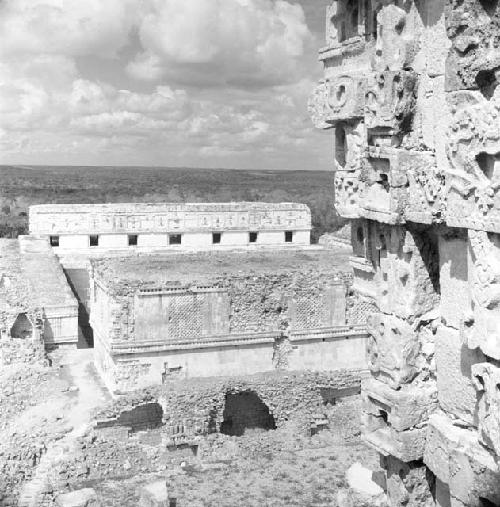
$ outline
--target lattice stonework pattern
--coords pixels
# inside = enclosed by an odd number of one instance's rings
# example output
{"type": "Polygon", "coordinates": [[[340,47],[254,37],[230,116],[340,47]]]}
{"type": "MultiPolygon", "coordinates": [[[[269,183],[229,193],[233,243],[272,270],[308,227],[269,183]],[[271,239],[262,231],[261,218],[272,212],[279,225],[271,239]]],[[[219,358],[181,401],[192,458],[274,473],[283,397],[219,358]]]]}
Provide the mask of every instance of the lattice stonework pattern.
{"type": "Polygon", "coordinates": [[[347,313],[347,319],[349,324],[366,324],[367,319],[368,315],[377,311],[377,307],[373,302],[366,300],[361,299],[354,302],[352,306],[348,308],[347,313]]]}
{"type": "Polygon", "coordinates": [[[227,333],[229,328],[229,304],[227,295],[224,291],[214,290],[198,290],[182,289],[169,292],[164,291],[143,293],[136,296],[134,306],[135,321],[133,335],[135,340],[140,342],[157,341],[172,341],[200,339],[202,337],[227,333]]]}
{"type": "Polygon", "coordinates": [[[183,295],[176,295],[169,298],[169,304],[167,308],[167,315],[169,331],[169,337],[176,339],[187,339],[201,335],[203,326],[202,317],[202,310],[205,297],[204,294],[187,294],[183,295]]]}
{"type": "Polygon", "coordinates": [[[329,316],[325,297],[312,298],[305,296],[295,296],[294,301],[296,306],[295,309],[293,321],[293,328],[297,330],[308,329],[319,327],[323,324],[326,325],[329,316]]]}

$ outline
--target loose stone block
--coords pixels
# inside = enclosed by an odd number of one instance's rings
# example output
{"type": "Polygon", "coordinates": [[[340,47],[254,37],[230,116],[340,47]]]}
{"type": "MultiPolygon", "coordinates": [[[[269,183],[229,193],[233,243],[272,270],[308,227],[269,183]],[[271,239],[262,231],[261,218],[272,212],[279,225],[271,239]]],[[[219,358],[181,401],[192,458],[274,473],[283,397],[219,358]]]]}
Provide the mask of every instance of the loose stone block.
{"type": "Polygon", "coordinates": [[[167,489],[166,484],[164,480],[160,480],[149,484],[143,487],[140,492],[139,507],[169,507],[169,498],[167,489]]]}
{"type": "Polygon", "coordinates": [[[426,448],[424,458],[425,463],[440,480],[449,485],[451,505],[460,505],[461,501],[465,506],[480,507],[484,506],[483,499],[496,505],[500,504],[500,470],[494,455],[478,443],[476,431],[453,425],[451,419],[442,413],[438,413],[431,416],[429,420],[426,448]]]}
{"type": "Polygon", "coordinates": [[[362,392],[364,413],[377,418],[381,417],[387,424],[396,431],[403,431],[424,424],[437,407],[437,391],[435,383],[431,381],[418,385],[406,385],[396,391],[384,383],[373,379],[367,379],[362,382],[362,392]]]}
{"type": "Polygon", "coordinates": [[[389,406],[379,404],[379,416],[367,413],[362,414],[362,435],[364,440],[384,456],[393,456],[405,462],[414,461],[422,459],[425,447],[426,431],[425,427],[421,428],[414,428],[402,431],[398,431],[393,428],[388,421],[387,410],[391,410],[389,406]]]}
{"type": "Polygon", "coordinates": [[[434,480],[422,461],[404,462],[389,455],[385,460],[385,466],[387,477],[387,495],[389,499],[391,507],[417,506],[430,507],[434,507],[432,492],[434,488],[434,480]]]}
{"type": "Polygon", "coordinates": [[[101,504],[97,497],[95,490],[92,488],[83,488],[85,489],[77,490],[57,496],[56,505],[60,507],[101,507],[101,504]]]}

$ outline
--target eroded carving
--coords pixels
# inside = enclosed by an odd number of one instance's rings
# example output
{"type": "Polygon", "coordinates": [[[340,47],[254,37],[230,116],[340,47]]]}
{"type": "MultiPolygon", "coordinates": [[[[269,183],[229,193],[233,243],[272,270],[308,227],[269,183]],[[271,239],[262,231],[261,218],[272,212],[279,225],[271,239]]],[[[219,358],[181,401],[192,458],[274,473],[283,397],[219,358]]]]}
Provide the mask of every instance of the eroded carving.
{"type": "Polygon", "coordinates": [[[496,88],[491,100],[486,99],[478,92],[457,92],[450,100],[452,104],[453,118],[450,128],[448,152],[452,170],[447,176],[448,189],[448,207],[447,223],[452,226],[466,226],[472,228],[500,232],[500,88],[496,88]]]}
{"type": "Polygon", "coordinates": [[[480,363],[472,366],[472,376],[474,385],[480,396],[479,403],[479,430],[482,443],[495,451],[497,455],[500,455],[500,368],[490,363],[480,363]]]}
{"type": "Polygon", "coordinates": [[[500,361],[500,235],[481,231],[469,230],[470,283],[472,304],[473,310],[471,315],[465,316],[463,327],[465,338],[470,348],[478,347],[487,355],[500,361]]]}

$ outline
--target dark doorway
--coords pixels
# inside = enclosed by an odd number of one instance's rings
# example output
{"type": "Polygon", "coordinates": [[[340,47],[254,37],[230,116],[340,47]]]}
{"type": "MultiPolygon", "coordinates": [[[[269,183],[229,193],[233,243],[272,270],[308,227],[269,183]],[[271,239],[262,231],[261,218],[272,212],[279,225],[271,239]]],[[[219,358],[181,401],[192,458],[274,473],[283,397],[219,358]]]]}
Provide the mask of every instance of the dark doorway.
{"type": "Polygon", "coordinates": [[[122,412],[116,423],[117,425],[130,427],[132,432],[142,431],[161,427],[163,424],[163,408],[157,403],[148,403],[146,404],[137,406],[131,410],[122,412]]]}
{"type": "Polygon", "coordinates": [[[20,338],[24,339],[32,337],[33,332],[33,326],[25,313],[20,313],[17,317],[11,329],[10,330],[10,334],[12,338],[20,338]]]}
{"type": "Polygon", "coordinates": [[[267,406],[254,391],[246,391],[237,393],[227,393],[225,399],[225,407],[223,413],[223,421],[220,428],[221,433],[232,436],[242,436],[246,429],[254,429],[259,428],[265,430],[276,429],[275,419],[267,406]]]}

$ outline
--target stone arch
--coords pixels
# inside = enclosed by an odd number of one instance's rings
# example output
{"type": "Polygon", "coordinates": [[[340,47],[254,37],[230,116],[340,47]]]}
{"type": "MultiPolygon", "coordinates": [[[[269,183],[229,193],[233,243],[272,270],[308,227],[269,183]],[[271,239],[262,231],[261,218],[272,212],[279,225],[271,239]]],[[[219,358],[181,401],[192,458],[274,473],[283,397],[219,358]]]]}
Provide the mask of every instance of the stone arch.
{"type": "Polygon", "coordinates": [[[10,330],[10,336],[13,338],[19,338],[24,339],[32,337],[33,331],[33,325],[29,319],[26,313],[20,313],[17,317],[15,321],[10,330]]]}
{"type": "Polygon", "coordinates": [[[276,423],[273,415],[266,404],[262,400],[255,391],[249,390],[238,392],[227,392],[225,398],[225,403],[223,413],[223,421],[220,427],[220,432],[227,435],[236,436],[242,436],[246,429],[260,429],[267,430],[276,429],[276,423]]]}

